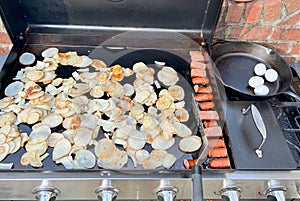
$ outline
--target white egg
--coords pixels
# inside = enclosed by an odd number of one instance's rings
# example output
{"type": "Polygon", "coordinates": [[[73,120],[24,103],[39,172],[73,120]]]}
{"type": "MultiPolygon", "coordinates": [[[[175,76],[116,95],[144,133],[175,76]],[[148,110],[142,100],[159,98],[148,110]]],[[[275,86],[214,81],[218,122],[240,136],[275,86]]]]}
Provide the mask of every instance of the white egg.
{"type": "Polygon", "coordinates": [[[276,70],[272,69],[268,69],[265,73],[265,79],[270,82],[275,82],[278,78],[278,74],[276,70]]]}
{"type": "Polygon", "coordinates": [[[261,63],[259,63],[255,65],[254,70],[254,71],[256,75],[261,76],[265,74],[267,68],[265,64],[261,63]]]}
{"type": "Polygon", "coordinates": [[[264,96],[268,94],[269,92],[269,88],[265,85],[260,85],[254,88],[254,94],[260,96],[264,96]]]}
{"type": "Polygon", "coordinates": [[[24,65],[30,65],[34,63],[35,59],[35,55],[31,53],[27,52],[26,52],[22,54],[19,59],[19,62],[24,65]]]}
{"type": "Polygon", "coordinates": [[[261,77],[257,76],[253,76],[249,79],[248,83],[250,87],[255,88],[256,86],[263,85],[264,83],[264,79],[261,77]]]}

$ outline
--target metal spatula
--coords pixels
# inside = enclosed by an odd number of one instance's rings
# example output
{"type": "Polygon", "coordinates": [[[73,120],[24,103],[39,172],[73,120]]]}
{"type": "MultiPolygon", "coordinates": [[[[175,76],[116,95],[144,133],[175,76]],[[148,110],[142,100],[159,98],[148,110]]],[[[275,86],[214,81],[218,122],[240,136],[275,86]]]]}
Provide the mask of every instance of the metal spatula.
{"type": "Polygon", "coordinates": [[[267,136],[266,127],[262,117],[259,111],[255,105],[253,104],[251,104],[247,109],[243,108],[242,110],[242,114],[246,114],[249,109],[251,108],[251,111],[254,122],[262,137],[262,141],[260,145],[255,151],[255,152],[259,158],[261,158],[263,157],[261,149],[267,138],[267,136]]]}

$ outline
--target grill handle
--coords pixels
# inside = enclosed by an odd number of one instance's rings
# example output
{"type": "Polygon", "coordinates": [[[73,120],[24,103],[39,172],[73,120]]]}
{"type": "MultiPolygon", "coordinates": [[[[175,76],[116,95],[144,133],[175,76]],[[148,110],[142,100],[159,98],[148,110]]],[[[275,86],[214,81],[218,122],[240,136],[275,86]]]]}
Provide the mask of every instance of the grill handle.
{"type": "Polygon", "coordinates": [[[200,166],[198,165],[196,165],[192,167],[193,172],[192,176],[193,188],[193,193],[192,191],[193,196],[192,201],[202,201],[203,199],[203,195],[202,178],[202,171],[200,166]]]}

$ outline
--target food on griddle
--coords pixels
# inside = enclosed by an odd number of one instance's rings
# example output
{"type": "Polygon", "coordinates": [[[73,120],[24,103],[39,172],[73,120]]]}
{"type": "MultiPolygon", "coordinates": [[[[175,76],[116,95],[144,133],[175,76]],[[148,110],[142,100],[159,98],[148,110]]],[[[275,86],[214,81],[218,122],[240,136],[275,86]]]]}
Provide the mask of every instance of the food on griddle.
{"type": "Polygon", "coordinates": [[[185,152],[193,152],[197,150],[201,147],[202,143],[202,141],[200,137],[196,136],[187,136],[189,137],[185,137],[180,140],[179,145],[180,150],[184,151],[185,152]]]}
{"type": "Polygon", "coordinates": [[[226,157],[227,155],[227,148],[225,147],[220,147],[216,148],[217,147],[213,148],[209,151],[209,157],[212,158],[219,157],[217,158],[222,157],[226,157]]]}
{"type": "Polygon", "coordinates": [[[205,59],[203,53],[200,51],[190,51],[191,60],[194,61],[196,61],[204,63],[205,61],[205,59]]]}
{"type": "Polygon", "coordinates": [[[199,111],[199,115],[201,120],[210,120],[208,121],[215,120],[219,120],[219,116],[217,112],[212,110],[213,111],[199,111]]]}
{"type": "Polygon", "coordinates": [[[23,53],[19,58],[19,62],[24,65],[30,65],[34,63],[36,58],[35,59],[35,55],[31,53],[27,52],[23,53]]]}
{"type": "Polygon", "coordinates": [[[15,96],[20,92],[18,91],[22,91],[24,86],[24,84],[23,83],[19,81],[16,81],[11,83],[5,88],[5,92],[4,92],[6,96],[15,96]]]}
{"type": "Polygon", "coordinates": [[[58,48],[52,47],[51,48],[45,49],[41,54],[42,57],[46,58],[50,58],[56,55],[56,53],[57,55],[59,51],[58,48]]]}
{"type": "Polygon", "coordinates": [[[266,65],[262,63],[259,63],[255,65],[254,70],[255,74],[259,76],[263,76],[265,73],[267,69],[266,65]]]}
{"type": "Polygon", "coordinates": [[[207,121],[203,121],[203,123],[206,128],[210,127],[214,127],[219,126],[217,121],[215,120],[207,120],[209,121],[205,120],[207,121]]]}
{"type": "Polygon", "coordinates": [[[204,86],[202,87],[198,85],[194,85],[194,89],[196,93],[210,93],[208,94],[212,93],[212,87],[210,86],[204,86]]]}
{"type": "Polygon", "coordinates": [[[225,142],[223,139],[214,138],[210,138],[212,139],[209,139],[209,143],[208,147],[209,145],[209,150],[213,149],[214,148],[219,148],[226,147],[225,142]]]}
{"type": "Polygon", "coordinates": [[[230,161],[228,157],[224,158],[219,158],[213,159],[209,161],[209,166],[212,168],[221,168],[219,169],[226,168],[230,168],[230,161]]]}
{"type": "Polygon", "coordinates": [[[266,80],[269,82],[275,82],[278,78],[278,74],[276,70],[272,69],[268,69],[265,73],[265,75],[264,75],[266,80]]]}
{"type": "Polygon", "coordinates": [[[200,109],[203,110],[211,110],[215,108],[215,103],[214,102],[210,102],[206,101],[208,102],[199,102],[200,109]]]}
{"type": "Polygon", "coordinates": [[[254,94],[258,96],[264,96],[268,94],[269,92],[269,88],[265,85],[260,85],[254,88],[254,94]]]}
{"type": "Polygon", "coordinates": [[[158,72],[157,76],[159,81],[163,83],[164,85],[169,86],[174,85],[178,82],[179,78],[176,71],[173,68],[169,67],[164,67],[158,72]]]}
{"type": "Polygon", "coordinates": [[[221,138],[222,136],[222,128],[219,126],[215,127],[209,127],[204,129],[204,133],[206,134],[207,138],[221,138]]]}
{"type": "Polygon", "coordinates": [[[264,83],[264,79],[261,77],[257,76],[253,76],[249,79],[248,83],[250,87],[254,88],[260,85],[263,85],[264,83]]]}
{"type": "Polygon", "coordinates": [[[200,93],[195,95],[195,100],[200,102],[205,101],[209,101],[213,100],[213,95],[209,93],[207,94],[203,94],[205,93],[201,94],[200,93]]]}
{"type": "Polygon", "coordinates": [[[204,85],[209,83],[209,79],[206,77],[196,77],[192,78],[192,80],[193,84],[197,84],[204,85]]]}
{"type": "Polygon", "coordinates": [[[206,76],[206,71],[202,69],[191,69],[191,77],[206,77],[207,75],[206,76]]]}
{"type": "Polygon", "coordinates": [[[0,142],[9,149],[7,154],[4,148],[2,161],[8,154],[17,152],[23,146],[26,152],[22,156],[20,161],[21,165],[30,165],[34,167],[42,167],[44,159],[49,155],[47,151],[49,147],[53,148],[52,159],[55,163],[64,165],[66,169],[93,168],[96,164],[101,168],[118,169],[122,168],[128,163],[128,156],[132,159],[135,168],[138,165],[151,169],[159,167],[171,168],[176,161],[176,156],[166,151],[175,144],[175,137],[185,138],[182,143],[189,140],[194,146],[189,148],[188,152],[197,151],[201,145],[201,138],[197,137],[190,138],[192,134],[191,129],[183,123],[189,121],[189,114],[185,108],[185,93],[182,87],[175,85],[179,79],[177,73],[173,68],[164,66],[157,74],[159,81],[154,78],[155,71],[140,61],[133,66],[133,70],[116,65],[108,68],[104,62],[84,55],[80,56],[75,52],[60,53],[56,48],[49,48],[42,52],[44,60],[36,62],[35,66],[23,68],[18,72],[14,80],[18,80],[6,88],[6,94],[11,96],[0,100],[1,117],[0,124],[0,142]],[[72,73],[73,77],[65,78],[57,77],[55,70],[67,66],[79,67],[72,73]],[[17,124],[29,124],[33,128],[30,133],[20,133],[17,124]],[[136,78],[132,84],[118,82],[134,74],[136,78]],[[153,149],[149,153],[145,148],[146,143],[153,149]],[[98,131],[101,127],[103,133],[101,137],[98,131]],[[89,71],[90,66],[94,67],[93,72],[89,71]],[[11,89],[17,89],[13,94],[11,89]]]}
{"type": "Polygon", "coordinates": [[[192,69],[196,69],[205,70],[206,68],[206,64],[203,63],[198,61],[192,61],[191,63],[191,67],[192,69]]]}

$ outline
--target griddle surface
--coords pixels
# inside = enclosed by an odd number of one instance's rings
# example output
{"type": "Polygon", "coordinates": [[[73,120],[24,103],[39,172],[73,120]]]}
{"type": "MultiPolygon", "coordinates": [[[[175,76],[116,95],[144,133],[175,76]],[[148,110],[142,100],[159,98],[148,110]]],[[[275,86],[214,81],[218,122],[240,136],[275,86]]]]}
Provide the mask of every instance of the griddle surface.
{"type": "Polygon", "coordinates": [[[226,119],[228,130],[228,134],[230,139],[233,157],[236,169],[245,170],[281,170],[296,169],[297,165],[284,138],[282,131],[279,126],[276,118],[271,107],[268,102],[256,102],[256,103],[245,101],[229,101],[226,106],[226,119]],[[255,104],[260,112],[265,123],[267,132],[267,138],[265,143],[262,148],[263,154],[263,158],[258,158],[255,152],[262,140],[262,138],[254,122],[250,111],[245,115],[240,114],[243,107],[248,107],[251,103],[255,104]]]}

